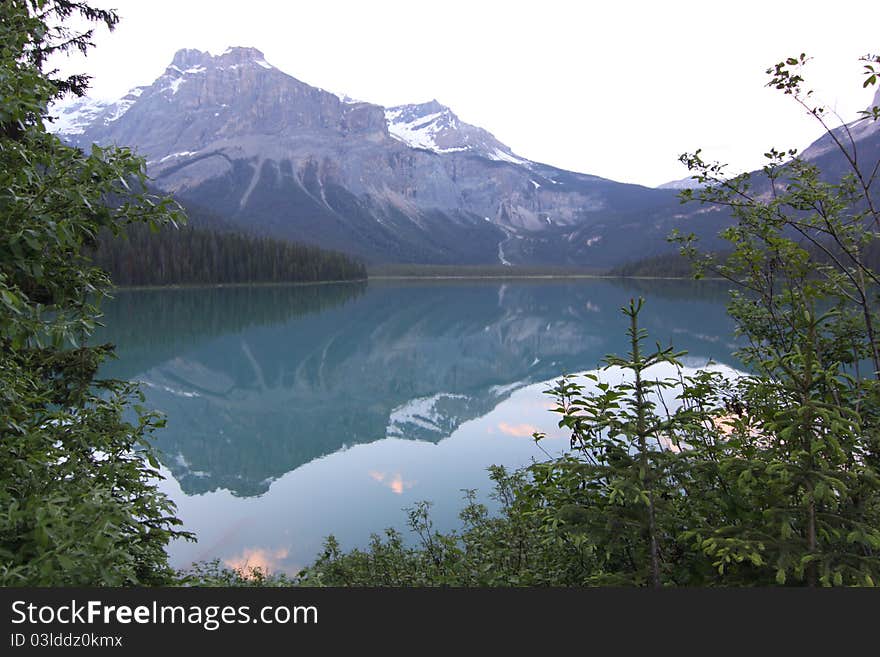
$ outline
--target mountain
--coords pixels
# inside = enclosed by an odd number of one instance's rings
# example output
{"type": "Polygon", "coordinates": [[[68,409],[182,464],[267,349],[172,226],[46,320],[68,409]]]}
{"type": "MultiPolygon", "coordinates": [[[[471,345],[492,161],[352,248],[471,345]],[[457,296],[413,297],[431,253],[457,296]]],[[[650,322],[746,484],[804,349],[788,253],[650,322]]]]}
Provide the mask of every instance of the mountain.
{"type": "Polygon", "coordinates": [[[388,108],[340,97],[300,81],[274,67],[255,48],[231,48],[217,56],[196,50],[180,50],[160,77],[112,103],[84,99],[58,108],[54,131],[72,144],[87,148],[91,143],[131,145],[148,160],[148,171],[160,188],[250,231],[346,251],[371,261],[464,264],[546,264],[603,267],[668,249],[664,239],[672,227],[700,213],[699,207],[682,209],[672,191],[655,190],[555,168],[520,157],[484,129],[465,123],[438,101],[388,108]]]}
{"type": "MultiPolygon", "coordinates": [[[[484,129],[466,123],[438,101],[386,108],[340,96],[307,84],[272,66],[257,48],[231,48],[217,56],[197,50],[179,50],[161,77],[113,102],[83,98],[56,108],[55,131],[64,139],[83,148],[93,143],[131,145],[146,157],[156,184],[185,203],[221,217],[226,224],[255,233],[299,241],[351,253],[374,263],[546,265],[606,268],[672,251],[665,238],[675,228],[698,234],[706,248],[718,248],[717,233],[730,219],[723,208],[678,203],[677,190],[692,183],[689,179],[667,183],[656,190],[569,171],[524,159],[484,129]]],[[[843,172],[847,164],[827,134],[803,151],[830,177],[843,172]]],[[[880,152],[879,123],[862,119],[847,126],[855,144],[869,155],[880,152]]],[[[833,134],[849,144],[843,127],[833,134]]]]}
{"type": "MultiPolygon", "coordinates": [[[[859,171],[858,185],[864,184],[874,208],[880,207],[880,193],[877,186],[877,175],[880,170],[880,121],[874,120],[873,115],[875,109],[880,108],[880,89],[878,89],[871,104],[859,119],[837,127],[826,133],[809,145],[800,155],[802,159],[816,166],[821,180],[836,185],[846,176],[852,175],[854,167],[859,171]]],[[[673,253],[639,257],[609,269],[609,274],[624,276],[685,276],[690,270],[690,262],[684,258],[673,253]]],[[[750,173],[750,194],[756,198],[769,198],[773,193],[773,184],[761,170],[750,173]]],[[[795,240],[802,242],[819,263],[827,257],[805,238],[801,232],[789,226],[785,234],[795,240]]],[[[863,263],[875,269],[880,268],[880,248],[872,243],[863,254],[863,263]]],[[[701,186],[689,177],[660,185],[661,188],[676,189],[697,188],[701,186]]],[[[820,230],[813,233],[813,238],[821,242],[827,239],[827,234],[820,230]]],[[[730,253],[730,245],[726,243],[721,250],[721,254],[730,253]]],[[[783,178],[776,181],[777,187],[786,184],[783,178]]],[[[861,210],[867,209],[863,198],[859,203],[861,210]]]]}

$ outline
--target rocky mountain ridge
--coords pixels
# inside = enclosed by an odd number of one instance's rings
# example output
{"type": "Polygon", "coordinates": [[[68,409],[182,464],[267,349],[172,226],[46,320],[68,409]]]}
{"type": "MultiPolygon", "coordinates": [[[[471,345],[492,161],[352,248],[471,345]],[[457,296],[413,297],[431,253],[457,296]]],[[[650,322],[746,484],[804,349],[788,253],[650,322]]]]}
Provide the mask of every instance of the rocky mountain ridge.
{"type": "Polygon", "coordinates": [[[664,248],[670,215],[680,211],[674,194],[558,169],[521,158],[485,130],[462,122],[451,110],[435,102],[389,108],[344,98],[305,83],[273,67],[256,48],[231,48],[219,55],[188,49],[178,51],[165,71],[150,85],[140,86],[115,103],[98,103],[87,98],[58,110],[57,134],[77,146],[88,147],[91,143],[131,145],[147,159],[148,171],[158,186],[249,231],[345,250],[371,261],[462,264],[545,264],[601,267],[630,257],[633,250],[664,248]]]}
{"type": "Polygon", "coordinates": [[[147,159],[148,171],[159,187],[246,230],[350,252],[372,262],[579,266],[599,269],[672,250],[665,238],[675,228],[700,234],[707,245],[727,219],[723,210],[679,203],[675,189],[651,189],[561,169],[522,158],[487,131],[464,122],[438,101],[386,108],[340,96],[305,83],[274,67],[256,48],[230,48],[218,55],[191,49],[178,50],[169,66],[152,84],[138,87],[116,102],[100,102],[85,98],[57,109],[56,133],[71,143],[86,148],[92,143],[131,145],[147,159]]]}

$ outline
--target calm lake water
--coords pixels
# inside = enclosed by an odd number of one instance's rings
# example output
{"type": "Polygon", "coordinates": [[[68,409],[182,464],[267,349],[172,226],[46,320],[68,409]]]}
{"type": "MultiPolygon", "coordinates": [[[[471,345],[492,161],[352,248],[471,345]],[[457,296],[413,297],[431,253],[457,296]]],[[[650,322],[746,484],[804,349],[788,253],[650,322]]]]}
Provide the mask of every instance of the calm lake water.
{"type": "Polygon", "coordinates": [[[104,375],[140,381],[149,406],[167,414],[167,427],[155,434],[167,478],[161,486],[178,505],[178,515],[200,541],[170,546],[174,566],[216,558],[231,566],[254,565],[292,572],[311,561],[332,532],[346,548],[365,545],[371,534],[390,526],[405,529],[405,508],[420,500],[432,500],[434,525],[443,530],[456,527],[464,489],[477,489],[485,501],[492,487],[485,468],[492,463],[515,467],[546,457],[530,437],[538,429],[549,434],[543,449],[555,455],[568,448],[568,437],[557,426],[546,389],[559,375],[595,369],[606,354],[626,352],[626,321],[618,309],[632,297],[646,297],[642,321],[651,339],[689,351],[685,364],[701,367],[711,360],[732,365],[732,326],[725,313],[726,287],[711,282],[578,280],[520,281],[378,282],[333,285],[142,291],[120,291],[105,308],[105,328],[97,338],[116,343],[119,357],[102,370],[104,375]]]}

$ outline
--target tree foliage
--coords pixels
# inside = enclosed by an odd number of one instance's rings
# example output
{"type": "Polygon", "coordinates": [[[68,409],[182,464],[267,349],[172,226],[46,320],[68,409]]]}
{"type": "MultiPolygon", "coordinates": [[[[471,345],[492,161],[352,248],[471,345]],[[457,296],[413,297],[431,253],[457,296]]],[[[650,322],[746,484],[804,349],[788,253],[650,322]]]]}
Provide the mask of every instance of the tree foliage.
{"type": "Polygon", "coordinates": [[[145,185],[144,162],[125,148],[92,148],[88,154],[64,145],[46,130],[49,103],[67,93],[83,94],[88,79],[83,76],[60,78],[46,69],[49,56],[90,47],[91,30],[76,32],[66,26],[72,16],[113,29],[117,14],[68,0],[11,0],[0,4],[0,511],[0,585],[113,585],[159,582],[168,574],[165,545],[177,532],[172,503],[155,490],[158,468],[147,439],[161,419],[135,405],[139,393],[128,383],[95,379],[99,364],[110,352],[110,346],[87,344],[98,315],[98,304],[111,285],[107,275],[89,262],[82,252],[102,230],[118,233],[125,224],[143,222],[155,226],[180,220],[171,202],[131,191],[145,185]]]}
{"type": "MultiPolygon", "coordinates": [[[[723,548],[750,554],[764,552],[779,584],[792,580],[809,584],[874,583],[880,574],[880,480],[878,474],[880,347],[876,285],[880,282],[871,255],[877,251],[880,223],[875,187],[880,158],[861,150],[850,125],[832,129],[826,118],[827,110],[814,102],[802,76],[806,56],[785,59],[769,69],[770,86],[790,96],[826,129],[826,138],[846,172],[835,180],[811,161],[773,148],[765,154],[768,162],[757,177],[746,174],[727,179],[718,164],[705,162],[698,153],[681,156],[705,187],[684,197],[729,207],[737,222],[722,234],[734,251],[724,264],[698,255],[691,238],[683,238],[683,252],[697,259],[700,270],[710,269],[735,284],[728,311],[749,343],[741,352],[742,360],[754,374],[743,382],[741,394],[747,405],[740,415],[758,434],[761,440],[743,454],[733,454],[722,463],[730,477],[755,482],[748,491],[749,522],[727,527],[723,548]]],[[[878,107],[864,112],[861,121],[877,121],[878,107]]]]}

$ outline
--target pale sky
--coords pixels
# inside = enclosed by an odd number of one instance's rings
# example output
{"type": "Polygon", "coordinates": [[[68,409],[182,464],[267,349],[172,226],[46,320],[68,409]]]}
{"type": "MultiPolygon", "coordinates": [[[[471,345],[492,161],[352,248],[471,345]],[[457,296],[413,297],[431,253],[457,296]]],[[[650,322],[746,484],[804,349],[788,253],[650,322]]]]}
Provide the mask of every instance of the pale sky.
{"type": "Polygon", "coordinates": [[[651,186],[688,175],[678,160],[679,153],[702,148],[705,156],[731,164],[731,172],[760,167],[768,147],[803,149],[820,134],[820,128],[782,93],[767,89],[765,70],[780,59],[803,52],[814,58],[805,72],[809,88],[848,121],[869,104],[876,88],[862,89],[860,55],[880,51],[880,3],[875,1],[779,2],[771,0],[634,2],[456,0],[316,0],[308,2],[256,0],[93,0],[90,5],[117,8],[122,20],[114,33],[100,32],[88,58],[73,57],[54,63],[68,72],[86,72],[93,76],[93,96],[113,99],[160,76],[178,48],[195,48],[219,54],[229,46],[253,46],[263,51],[268,62],[308,84],[386,106],[437,99],[465,121],[487,129],[521,156],[568,169],[651,186]]]}

